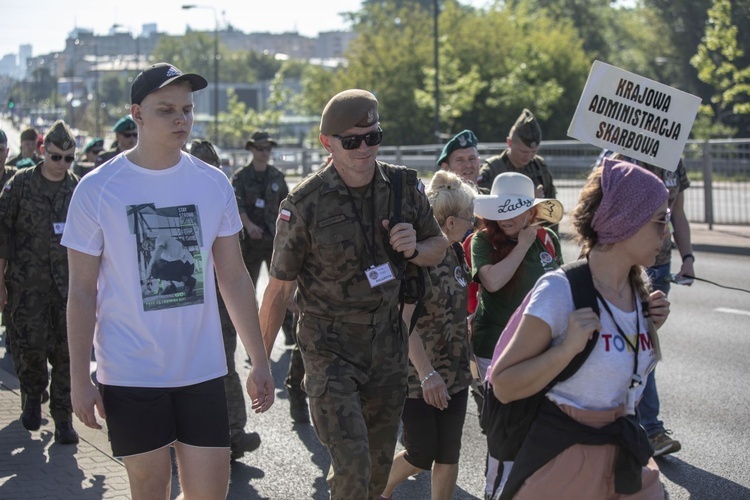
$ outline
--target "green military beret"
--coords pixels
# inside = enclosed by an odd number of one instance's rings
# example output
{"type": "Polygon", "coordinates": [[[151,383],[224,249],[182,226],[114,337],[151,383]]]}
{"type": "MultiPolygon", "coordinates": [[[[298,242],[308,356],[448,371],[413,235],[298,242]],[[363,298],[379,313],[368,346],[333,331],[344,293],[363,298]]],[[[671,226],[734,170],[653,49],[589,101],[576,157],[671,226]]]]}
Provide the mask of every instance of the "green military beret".
{"type": "Polygon", "coordinates": [[[44,138],[44,143],[47,144],[51,143],[63,151],[71,149],[76,146],[75,136],[69,126],[62,120],[57,120],[51,127],[44,138]]]}
{"type": "Polygon", "coordinates": [[[5,131],[0,130],[0,144],[6,144],[8,143],[7,136],[4,132],[5,131]]]}
{"type": "Polygon", "coordinates": [[[15,167],[20,170],[21,169],[28,168],[36,166],[35,165],[34,161],[30,158],[23,158],[16,163],[15,167]]]}
{"type": "Polygon", "coordinates": [[[39,134],[37,130],[33,128],[28,128],[24,130],[23,130],[20,136],[20,140],[23,141],[37,141],[39,134]]]}
{"type": "Polygon", "coordinates": [[[438,166],[439,166],[448,159],[449,155],[454,151],[460,149],[464,149],[477,146],[478,141],[473,131],[466,129],[454,136],[444,147],[437,162],[438,166]]]}
{"type": "Polygon", "coordinates": [[[323,111],[320,124],[320,133],[324,135],[335,135],[353,127],[368,127],[378,122],[379,118],[377,100],[373,94],[367,91],[359,89],[348,89],[337,94],[329,100],[323,111]]]}
{"type": "Polygon", "coordinates": [[[117,133],[121,133],[136,129],[138,127],[130,115],[126,115],[117,121],[112,130],[117,133]]]}
{"type": "Polygon", "coordinates": [[[101,137],[95,137],[88,141],[84,147],[83,152],[87,153],[93,150],[96,152],[103,151],[104,141],[101,137]]]}
{"type": "Polygon", "coordinates": [[[517,137],[527,146],[531,148],[538,147],[542,139],[542,131],[534,115],[528,109],[524,109],[511,129],[510,136],[513,137],[517,137]]]}

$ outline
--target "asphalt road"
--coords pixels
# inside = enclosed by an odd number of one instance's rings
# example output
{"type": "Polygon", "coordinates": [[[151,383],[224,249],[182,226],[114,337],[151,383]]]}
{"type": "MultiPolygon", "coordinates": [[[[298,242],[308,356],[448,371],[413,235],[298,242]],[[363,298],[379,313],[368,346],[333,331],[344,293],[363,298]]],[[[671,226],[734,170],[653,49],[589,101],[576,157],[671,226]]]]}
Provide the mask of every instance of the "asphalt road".
{"type": "MultiPolygon", "coordinates": [[[[675,287],[671,295],[673,305],[671,317],[660,333],[665,359],[658,369],[663,418],[683,447],[679,453],[659,460],[669,500],[731,500],[750,499],[750,433],[750,391],[747,386],[750,370],[746,357],[750,354],[750,294],[722,289],[699,281],[691,287],[675,287]]],[[[260,432],[263,442],[260,448],[233,466],[229,499],[269,498],[274,499],[308,498],[317,499],[329,498],[325,479],[329,464],[328,452],[320,445],[310,425],[292,425],[283,382],[290,355],[283,344],[283,335],[279,335],[272,357],[278,400],[267,414],[249,416],[249,427],[260,432]]],[[[476,408],[471,400],[464,430],[458,485],[453,499],[483,499],[485,442],[479,430],[476,408]]],[[[731,286],[750,288],[750,258],[697,252],[696,273],[700,277],[731,286]]],[[[430,489],[430,473],[425,472],[398,487],[393,497],[399,499],[428,499],[430,489]]],[[[566,241],[563,248],[567,261],[575,258],[578,249],[566,241]]],[[[266,278],[264,274],[259,281],[259,301],[266,278]]]]}

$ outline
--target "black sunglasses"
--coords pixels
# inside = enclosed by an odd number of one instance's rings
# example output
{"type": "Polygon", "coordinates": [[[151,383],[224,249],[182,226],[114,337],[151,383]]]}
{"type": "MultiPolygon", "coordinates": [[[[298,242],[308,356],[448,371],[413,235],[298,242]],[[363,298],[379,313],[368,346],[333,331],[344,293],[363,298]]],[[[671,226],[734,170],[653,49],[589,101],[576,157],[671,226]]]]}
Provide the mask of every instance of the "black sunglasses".
{"type": "Polygon", "coordinates": [[[65,162],[67,163],[71,163],[75,160],[75,156],[73,155],[67,155],[63,157],[63,156],[64,155],[50,153],[50,157],[52,161],[59,162],[60,160],[64,158],[65,162]]]}
{"type": "Polygon", "coordinates": [[[346,150],[353,150],[359,148],[363,140],[367,146],[374,146],[380,144],[382,141],[383,132],[381,128],[377,130],[366,134],[360,135],[341,136],[333,134],[333,136],[341,141],[342,147],[346,150]]]}
{"type": "Polygon", "coordinates": [[[255,149],[259,152],[269,152],[272,150],[272,146],[267,146],[265,147],[255,147],[255,149]]]}
{"type": "Polygon", "coordinates": [[[125,133],[126,132],[120,134],[127,138],[136,138],[138,137],[138,133],[137,132],[125,133]]]}

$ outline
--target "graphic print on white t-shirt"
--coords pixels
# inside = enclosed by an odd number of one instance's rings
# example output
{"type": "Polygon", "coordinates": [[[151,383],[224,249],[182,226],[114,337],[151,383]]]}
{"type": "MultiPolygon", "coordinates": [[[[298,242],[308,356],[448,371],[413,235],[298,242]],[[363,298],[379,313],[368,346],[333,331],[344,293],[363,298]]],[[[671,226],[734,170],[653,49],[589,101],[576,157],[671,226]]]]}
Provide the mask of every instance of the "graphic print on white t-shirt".
{"type": "Polygon", "coordinates": [[[202,237],[199,213],[195,205],[189,205],[169,207],[157,207],[153,204],[128,205],[127,212],[131,233],[135,235],[136,249],[138,257],[142,301],[144,311],[153,311],[204,303],[204,277],[201,252],[202,237]]]}

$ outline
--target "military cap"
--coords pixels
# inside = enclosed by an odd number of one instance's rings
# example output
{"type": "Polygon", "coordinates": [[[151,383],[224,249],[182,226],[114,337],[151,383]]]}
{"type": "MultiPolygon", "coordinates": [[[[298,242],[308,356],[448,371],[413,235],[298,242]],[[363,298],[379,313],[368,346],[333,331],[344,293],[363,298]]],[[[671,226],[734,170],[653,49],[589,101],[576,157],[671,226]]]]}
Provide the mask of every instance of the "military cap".
{"type": "Polygon", "coordinates": [[[112,130],[117,133],[121,133],[136,129],[137,125],[136,124],[130,115],[126,115],[117,121],[112,130]]]}
{"type": "Polygon", "coordinates": [[[278,144],[271,136],[267,131],[257,131],[252,135],[251,140],[246,141],[245,149],[248,150],[252,147],[256,147],[256,143],[262,143],[266,142],[272,144],[275,148],[278,144]]]}
{"type": "Polygon", "coordinates": [[[87,153],[93,150],[93,151],[97,152],[103,150],[104,143],[103,139],[99,137],[95,137],[88,141],[84,147],[83,152],[87,153]]]}
{"type": "Polygon", "coordinates": [[[195,139],[190,143],[190,154],[198,158],[203,161],[216,167],[220,167],[220,159],[212,143],[207,140],[195,139]]]}
{"type": "Polygon", "coordinates": [[[164,62],[160,62],[150,66],[141,72],[134,80],[131,87],[131,104],[140,104],[146,96],[168,85],[177,81],[187,81],[191,86],[193,91],[201,90],[207,87],[208,83],[202,76],[190,73],[184,73],[173,65],[164,62]]]}
{"type": "Polygon", "coordinates": [[[515,136],[519,138],[525,145],[531,148],[539,147],[542,139],[542,131],[534,115],[528,109],[524,109],[511,129],[510,134],[511,138],[515,136]]]}
{"type": "Polygon", "coordinates": [[[0,144],[6,144],[8,143],[7,136],[4,132],[5,131],[0,130],[0,144]]]}
{"type": "Polygon", "coordinates": [[[348,89],[337,94],[329,100],[323,111],[320,124],[320,133],[324,135],[335,135],[353,127],[368,127],[378,122],[379,118],[377,100],[373,94],[367,91],[359,89],[348,89]]]}
{"type": "Polygon", "coordinates": [[[15,167],[20,170],[21,169],[33,167],[35,166],[33,159],[29,158],[23,158],[16,163],[15,167]]]}
{"type": "Polygon", "coordinates": [[[37,130],[33,128],[28,128],[24,130],[23,130],[20,136],[20,140],[23,141],[37,141],[38,136],[39,134],[37,130]]]}
{"type": "Polygon", "coordinates": [[[51,127],[43,139],[45,144],[51,143],[63,151],[71,149],[76,146],[75,136],[69,126],[62,120],[57,120],[51,127]]]}
{"type": "Polygon", "coordinates": [[[437,162],[438,166],[445,162],[453,151],[460,149],[464,149],[477,146],[478,141],[473,131],[466,129],[454,136],[444,147],[437,162]]]}

